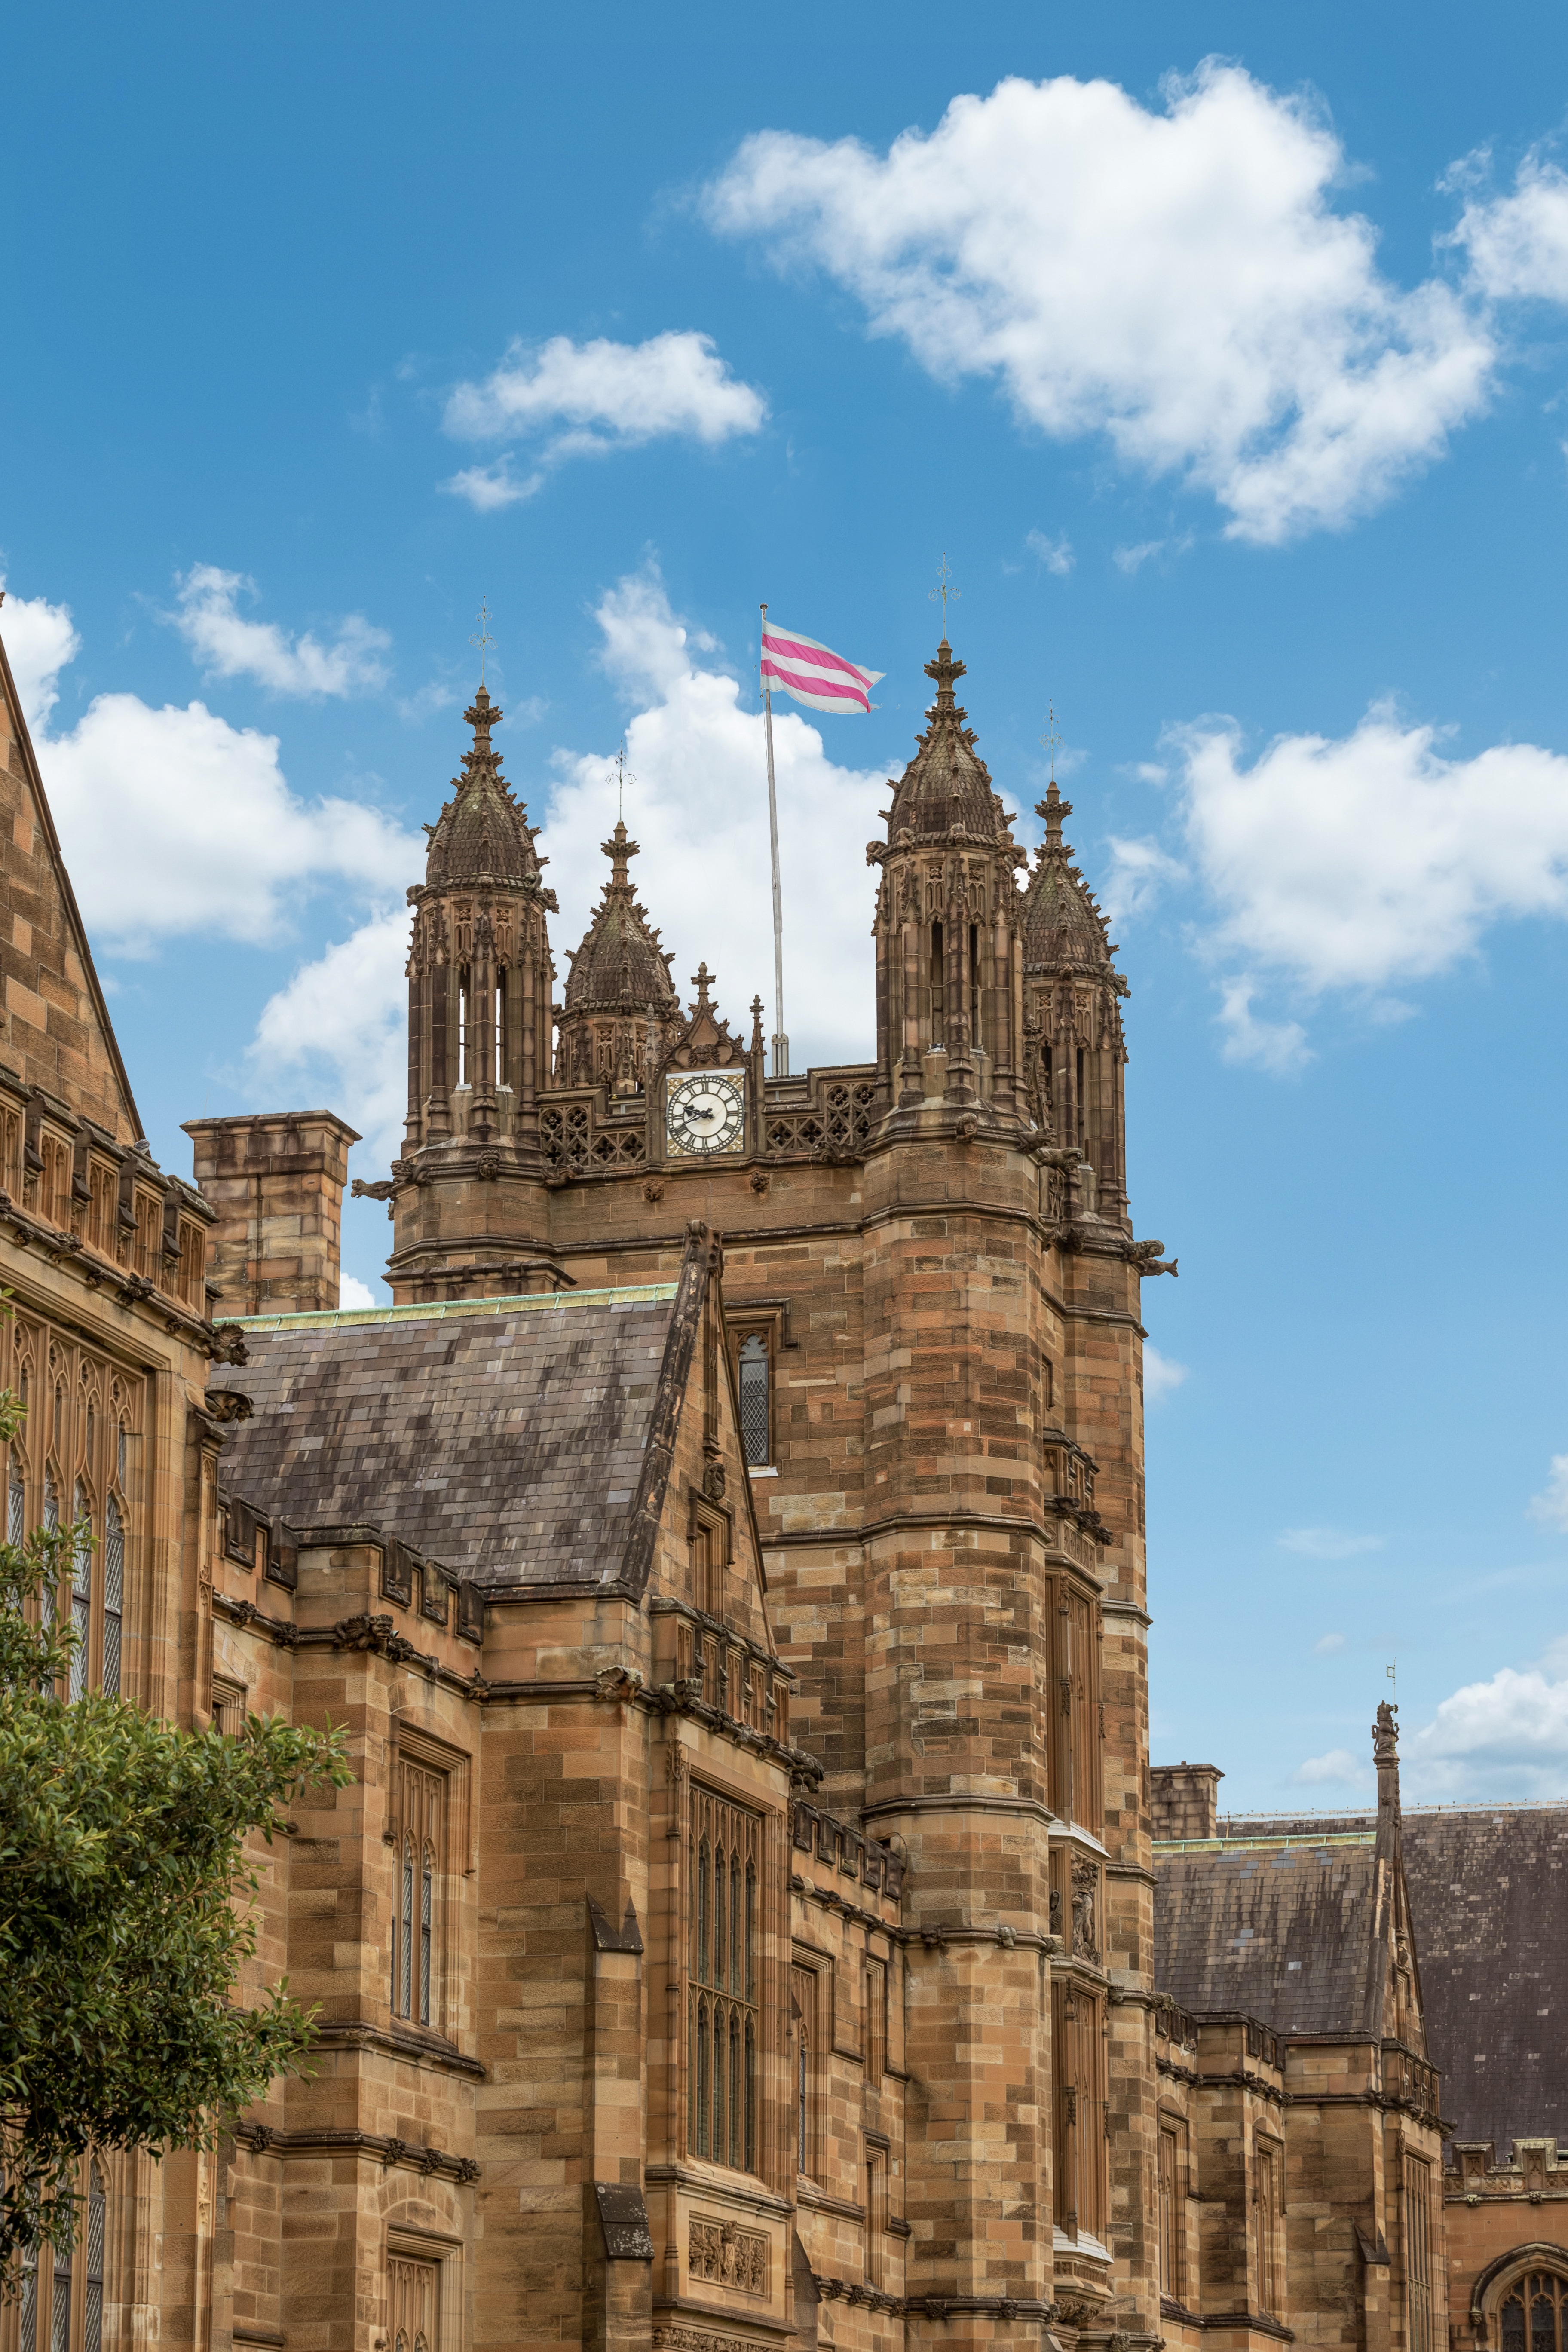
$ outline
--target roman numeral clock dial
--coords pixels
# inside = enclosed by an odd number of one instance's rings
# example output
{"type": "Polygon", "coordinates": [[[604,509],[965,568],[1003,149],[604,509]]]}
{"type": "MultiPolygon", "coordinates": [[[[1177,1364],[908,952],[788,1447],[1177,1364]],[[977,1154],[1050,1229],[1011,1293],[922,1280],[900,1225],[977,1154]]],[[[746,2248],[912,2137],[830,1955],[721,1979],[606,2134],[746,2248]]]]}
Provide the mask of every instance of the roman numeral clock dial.
{"type": "Polygon", "coordinates": [[[742,1075],[708,1071],[670,1076],[667,1080],[666,1121],[668,1149],[672,1156],[706,1156],[736,1150],[742,1146],[744,1115],[744,1080],[742,1075]]]}

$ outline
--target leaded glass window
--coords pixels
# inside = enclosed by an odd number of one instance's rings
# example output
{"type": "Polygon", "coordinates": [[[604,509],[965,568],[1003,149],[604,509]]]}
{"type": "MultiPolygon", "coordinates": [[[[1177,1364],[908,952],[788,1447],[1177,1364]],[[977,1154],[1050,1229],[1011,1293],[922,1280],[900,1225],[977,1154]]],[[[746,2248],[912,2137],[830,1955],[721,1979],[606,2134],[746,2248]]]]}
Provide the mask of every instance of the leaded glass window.
{"type": "Polygon", "coordinates": [[[772,1462],[771,1417],[771,1370],[767,1339],[763,1334],[752,1332],[741,1343],[738,1360],[739,1409],[743,1455],[749,1466],[766,1466],[772,1462]]]}
{"type": "Polygon", "coordinates": [[[689,2152],[732,2169],[754,2171],[757,2153],[758,1903],[763,1850],[763,1820],[699,1784],[691,1787],[694,1866],[688,1927],[688,2028],[689,2038],[688,2143],[689,2152]]]}

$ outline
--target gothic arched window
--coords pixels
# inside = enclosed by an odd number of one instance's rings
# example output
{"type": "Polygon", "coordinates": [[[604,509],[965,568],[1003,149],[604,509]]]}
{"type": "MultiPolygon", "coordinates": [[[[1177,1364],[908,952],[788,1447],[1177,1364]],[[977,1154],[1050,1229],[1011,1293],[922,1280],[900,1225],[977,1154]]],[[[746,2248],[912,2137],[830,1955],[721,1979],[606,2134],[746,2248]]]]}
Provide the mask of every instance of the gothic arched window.
{"type": "Polygon", "coordinates": [[[771,1414],[771,1370],[766,1336],[753,1331],[741,1342],[738,1358],[739,1407],[742,1449],[748,1466],[767,1466],[772,1462],[771,1414]]]}
{"type": "Polygon", "coordinates": [[[1501,2352],[1568,2352],[1568,2281],[1554,2273],[1533,2271],[1517,2280],[1500,2308],[1501,2352]]]}
{"type": "Polygon", "coordinates": [[[125,1553],[125,1525],[118,1499],[111,1494],[107,1504],[104,1554],[101,1687],[106,1694],[118,1696],[121,1687],[121,1653],[125,1553]]]}
{"type": "Polygon", "coordinates": [[[84,1696],[88,1686],[92,1615],[90,1508],[86,1488],[79,1479],[74,1490],[71,1564],[71,1616],[76,1643],[69,1673],[69,1696],[73,1701],[84,1696]]]}
{"type": "Polygon", "coordinates": [[[104,2180],[96,2161],[89,2166],[84,2273],[82,2352],[101,2352],[102,2337],[106,2201],[104,2180]]]}

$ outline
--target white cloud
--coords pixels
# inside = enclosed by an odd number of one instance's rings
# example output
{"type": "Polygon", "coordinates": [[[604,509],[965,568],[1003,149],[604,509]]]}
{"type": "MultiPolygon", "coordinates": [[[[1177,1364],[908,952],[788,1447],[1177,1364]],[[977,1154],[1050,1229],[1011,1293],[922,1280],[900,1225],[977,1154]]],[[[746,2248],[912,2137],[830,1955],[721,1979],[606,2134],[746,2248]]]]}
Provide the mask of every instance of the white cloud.
{"type": "MultiPolygon", "coordinates": [[[[1568,175],[1533,151],[1521,164],[1512,194],[1500,197],[1471,197],[1448,242],[1466,251],[1474,283],[1490,299],[1538,298],[1568,303],[1568,175]]],[[[1462,184],[1490,160],[1483,156],[1468,160],[1449,175],[1449,184],[1462,184]]]]}
{"type": "Polygon", "coordinates": [[[1313,1645],[1313,1654],[1321,1657],[1335,1655],[1343,1652],[1348,1645],[1347,1637],[1341,1633],[1331,1633],[1320,1638],[1313,1645]]]}
{"type": "MultiPolygon", "coordinates": [[[[742,702],[752,690],[721,670],[697,667],[693,652],[716,652],[711,640],[688,632],[673,614],[655,570],[622,580],[597,605],[605,664],[628,700],[626,824],[645,845],[632,877],[673,956],[673,976],[685,1000],[700,959],[718,972],[717,997],[735,1033],[750,1034],[749,1001],[759,992],[768,1001],[763,1026],[771,1035],[773,958],[763,719],[742,702]]],[[[847,734],[858,750],[865,737],[775,708],[773,722],[785,934],[785,1012],[794,1064],[867,1057],[874,1051],[874,982],[868,928],[871,889],[864,857],[889,769],[839,766],[824,747],[847,734]]],[[[608,871],[598,847],[616,820],[614,770],[605,754],[556,753],[557,782],[542,839],[563,909],[552,932],[562,947],[576,945],[608,871]]]]}
{"type": "Polygon", "coordinates": [[[100,695],[70,730],[53,736],[45,728],[57,698],[58,671],[79,649],[67,607],[8,598],[0,618],[15,667],[20,656],[41,770],[83,916],[97,944],[114,953],[147,953],[161,937],[210,934],[261,944],[285,933],[289,907],[301,892],[330,886],[353,898],[373,900],[404,886],[422,846],[376,810],[335,796],[307,803],[292,793],[280,769],[277,737],[235,728],[199,702],[154,709],[129,693],[100,695]]]}
{"type": "Polygon", "coordinates": [[[342,1274],[340,1280],[340,1310],[372,1309],[384,1303],[374,1295],[369,1286],[352,1275],[342,1274]]]}
{"type": "Polygon", "coordinates": [[[1247,769],[1240,764],[1240,735],[1232,721],[1207,721],[1173,735],[1183,760],[1185,845],[1221,912],[1213,947],[1287,977],[1311,993],[1331,988],[1374,989],[1441,972],[1475,948],[1485,927],[1501,918],[1568,915],[1568,758],[1528,744],[1493,746],[1468,759],[1442,757],[1435,726],[1401,726],[1386,708],[1375,708],[1346,739],[1303,735],[1279,738],[1247,769]]]}
{"type": "Polygon", "coordinates": [[[1433,1720],[1405,1741],[1403,1777],[1405,1793],[1433,1800],[1461,1798],[1503,1801],[1568,1795],[1568,1660],[1560,1643],[1528,1669],[1501,1668],[1489,1679],[1465,1685],[1440,1703],[1433,1720]]]}
{"type": "Polygon", "coordinates": [[[1047,572],[1059,578],[1068,576],[1075,566],[1075,555],[1068,535],[1064,531],[1055,540],[1038,530],[1031,529],[1026,536],[1026,544],[1047,572]]]}
{"type": "Polygon", "coordinates": [[[0,612],[0,629],[28,730],[36,736],[47,723],[58,700],[58,674],[80,650],[80,640],[74,628],[68,605],[52,605],[44,598],[26,599],[8,594],[0,612]]]}
{"type": "Polygon", "coordinates": [[[1165,86],[1163,110],[1150,110],[1109,81],[1005,79],[988,97],[958,96],[934,131],[905,131],[883,157],[852,138],[832,143],[773,131],[749,137],[705,198],[710,219],[722,233],[767,238],[780,259],[816,263],[859,298],[874,333],[898,336],[939,381],[986,375],[1003,383],[1021,420],[1058,439],[1104,430],[1124,466],[1209,490],[1229,513],[1228,534],[1263,544],[1347,520],[1389,496],[1405,475],[1441,455],[1448,433],[1485,404],[1496,357],[1489,326],[1437,278],[1405,290],[1378,270],[1373,225],[1330,208],[1347,165],[1339,140],[1302,100],[1279,96],[1239,68],[1212,61],[1165,86]]]}
{"type": "Polygon", "coordinates": [[[1151,1405],[1161,1403],[1187,1380],[1190,1368],[1163,1354],[1150,1343],[1146,1342],[1143,1350],[1143,1374],[1145,1400],[1151,1405]]]}
{"type": "Polygon", "coordinates": [[[332,645],[324,645],[309,633],[290,638],[277,625],[247,619],[237,608],[240,595],[255,596],[255,583],[242,574],[199,563],[177,581],[177,611],[166,616],[179,631],[209,677],[249,677],[272,692],[311,698],[350,696],[384,687],[389,675],[381,656],[392,645],[389,635],[356,613],[342,619],[332,645]]]}
{"type": "MultiPolygon", "coordinates": [[[[260,1016],[250,1055],[257,1087],[276,1091],[280,1085],[320,1087],[332,1105],[363,1137],[364,1165],[385,1166],[400,1149],[406,1100],[406,960],[411,920],[405,906],[388,904],[350,934],[297,970],[284,988],[270,997],[260,1016]]],[[[401,877],[404,882],[422,870],[424,845],[405,847],[401,877]]]]}
{"type": "Polygon", "coordinates": [[[1349,1749],[1340,1748],[1304,1760],[1289,1777],[1293,1784],[1302,1786],[1331,1784],[1359,1785],[1370,1778],[1370,1767],[1349,1749]]]}
{"type": "Polygon", "coordinates": [[[1315,1559],[1342,1559],[1381,1549],[1384,1539],[1378,1536],[1350,1533],[1337,1528],[1317,1527],[1288,1530],[1276,1538],[1279,1547],[1294,1553],[1315,1559]]]}
{"type": "MultiPolygon", "coordinates": [[[[658,437],[685,436],[710,446],[761,430],[768,411],[763,394],[731,375],[709,336],[692,331],[668,331],[634,346],[599,338],[580,345],[562,335],[536,347],[514,341],[501,363],[482,381],[459,383],[448,396],[442,422],[449,436],[471,441],[542,441],[542,462],[633,446],[658,437]]],[[[510,455],[489,466],[464,469],[442,486],[484,512],[531,498],[546,478],[541,465],[521,479],[512,473],[510,455]]]]}
{"type": "Polygon", "coordinates": [[[1256,1066],[1277,1076],[1294,1075],[1314,1057],[1302,1025],[1295,1021],[1273,1022],[1253,1014],[1252,1004],[1258,985],[1249,975],[1238,975],[1220,984],[1222,1003],[1218,1021],[1224,1034],[1223,1056],[1227,1062],[1243,1066],[1256,1066]]]}
{"type": "MultiPolygon", "coordinates": [[[[1149,912],[1166,888],[1190,878],[1188,869],[1149,837],[1135,839],[1113,836],[1110,840],[1110,870],[1103,890],[1103,905],[1110,922],[1149,912]]],[[[1154,771],[1155,779],[1163,781],[1163,771],[1154,771]]]]}
{"type": "Polygon", "coordinates": [[[1544,1490],[1531,1499],[1529,1509],[1531,1518],[1568,1534],[1568,1454],[1552,1456],[1548,1482],[1544,1490]]]}

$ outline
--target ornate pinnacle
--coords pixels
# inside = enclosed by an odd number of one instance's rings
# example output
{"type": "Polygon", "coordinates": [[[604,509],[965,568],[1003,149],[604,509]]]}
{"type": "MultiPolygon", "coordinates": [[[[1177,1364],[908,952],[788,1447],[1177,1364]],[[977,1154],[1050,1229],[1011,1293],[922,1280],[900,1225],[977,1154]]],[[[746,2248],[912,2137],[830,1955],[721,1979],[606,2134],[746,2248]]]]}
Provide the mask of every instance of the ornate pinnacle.
{"type": "Polygon", "coordinates": [[[629,887],[627,866],[629,859],[640,853],[640,845],[629,837],[623,820],[618,819],[611,839],[600,845],[602,854],[612,860],[612,887],[629,887]]]}
{"type": "Polygon", "coordinates": [[[1058,785],[1053,778],[1049,784],[1046,798],[1036,805],[1036,813],[1045,820],[1047,828],[1046,849],[1051,852],[1061,852],[1063,848],[1062,835],[1063,820],[1073,813],[1072,804],[1062,798],[1058,785]]]}
{"type": "Polygon", "coordinates": [[[710,973],[705,961],[700,963],[699,972],[692,976],[692,983],[698,990],[697,1003],[692,1007],[693,1013],[710,1008],[709,992],[710,985],[716,979],[716,975],[710,973]]]}
{"type": "Polygon", "coordinates": [[[482,683],[473,703],[464,713],[465,721],[474,730],[476,750],[489,751],[489,735],[491,727],[500,722],[503,715],[499,707],[493,705],[482,683]]]}
{"type": "Polygon", "coordinates": [[[953,682],[966,673],[966,665],[953,658],[948,639],[944,635],[934,659],[925,665],[925,674],[935,681],[937,686],[936,709],[940,712],[952,712],[955,709],[953,682]]]}

